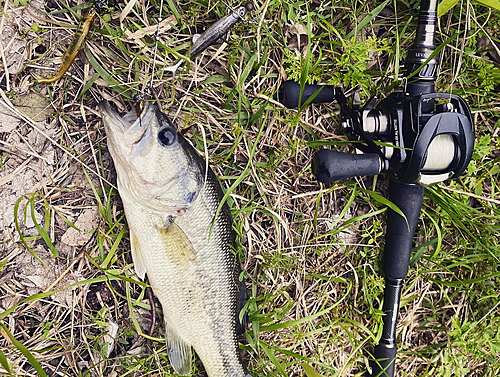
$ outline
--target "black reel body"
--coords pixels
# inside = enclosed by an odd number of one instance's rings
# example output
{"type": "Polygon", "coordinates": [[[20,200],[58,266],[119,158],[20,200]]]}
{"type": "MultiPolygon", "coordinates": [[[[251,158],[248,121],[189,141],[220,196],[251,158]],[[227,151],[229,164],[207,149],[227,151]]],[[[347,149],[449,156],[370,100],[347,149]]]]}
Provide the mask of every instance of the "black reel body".
{"type": "MultiPolygon", "coordinates": [[[[359,126],[363,128],[363,140],[376,148],[370,153],[383,153],[386,162],[383,166],[391,173],[395,180],[405,183],[421,183],[425,185],[457,177],[465,170],[471,158],[474,145],[474,130],[472,117],[469,108],[463,99],[457,95],[440,93],[430,93],[411,97],[406,92],[394,92],[376,106],[372,107],[373,100],[363,109],[358,117],[361,121],[359,126]]],[[[348,130],[347,134],[351,137],[356,134],[356,130],[348,130]]]]}
{"type": "MultiPolygon", "coordinates": [[[[330,86],[308,85],[302,92],[302,103],[309,101],[313,103],[331,102],[335,99],[339,103],[342,128],[350,140],[362,142],[356,144],[356,149],[363,154],[354,155],[331,151],[320,150],[313,158],[313,172],[319,181],[326,183],[361,175],[375,175],[385,170],[389,172],[395,180],[404,183],[420,183],[426,185],[457,177],[465,170],[471,158],[474,145],[474,129],[472,115],[465,101],[458,95],[432,92],[411,97],[408,92],[394,92],[378,103],[376,97],[371,100],[361,109],[356,109],[349,106],[341,89],[330,86]]],[[[286,81],[283,87],[282,102],[289,108],[298,107],[300,92],[300,85],[292,81],[286,81]]]]}
{"type": "Polygon", "coordinates": [[[404,119],[412,123],[404,128],[403,138],[404,146],[409,149],[406,159],[402,163],[401,168],[395,171],[395,178],[405,183],[418,183],[427,184],[442,181],[448,178],[456,178],[464,172],[470,162],[474,146],[474,129],[472,116],[468,107],[464,100],[456,95],[441,93],[429,93],[413,98],[403,103],[404,119]],[[445,100],[444,104],[439,104],[438,100],[445,100]],[[428,103],[432,104],[434,108],[429,109],[428,103]]]}

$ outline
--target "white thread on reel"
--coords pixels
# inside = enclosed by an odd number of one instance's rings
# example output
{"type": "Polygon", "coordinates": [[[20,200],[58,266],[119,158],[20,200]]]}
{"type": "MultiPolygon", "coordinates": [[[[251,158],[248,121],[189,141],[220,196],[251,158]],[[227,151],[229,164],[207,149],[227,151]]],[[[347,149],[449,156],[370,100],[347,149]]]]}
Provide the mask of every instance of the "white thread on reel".
{"type": "Polygon", "coordinates": [[[422,171],[426,171],[430,172],[441,171],[446,169],[450,166],[453,161],[455,157],[455,143],[453,138],[454,137],[448,134],[436,136],[432,141],[429,146],[427,152],[426,160],[423,167],[422,166],[422,171]]]}

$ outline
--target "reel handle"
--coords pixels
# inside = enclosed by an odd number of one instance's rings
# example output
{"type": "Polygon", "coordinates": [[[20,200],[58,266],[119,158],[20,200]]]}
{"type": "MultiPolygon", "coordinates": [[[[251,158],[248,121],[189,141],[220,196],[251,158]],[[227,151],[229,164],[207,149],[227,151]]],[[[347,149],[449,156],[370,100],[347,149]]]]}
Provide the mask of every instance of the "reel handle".
{"type": "Polygon", "coordinates": [[[317,94],[311,102],[314,103],[323,103],[332,102],[335,98],[335,87],[330,85],[320,85],[306,84],[303,90],[302,99],[300,95],[301,85],[293,80],[286,80],[281,87],[280,100],[284,105],[286,107],[291,109],[299,107],[299,98],[301,100],[300,103],[302,105],[312,96],[317,92],[317,94]]]}
{"type": "Polygon", "coordinates": [[[312,162],[312,171],[317,180],[323,183],[328,183],[358,176],[372,176],[378,174],[382,169],[382,161],[378,155],[369,153],[365,154],[359,154],[343,153],[327,149],[322,149],[314,155],[312,162]]]}

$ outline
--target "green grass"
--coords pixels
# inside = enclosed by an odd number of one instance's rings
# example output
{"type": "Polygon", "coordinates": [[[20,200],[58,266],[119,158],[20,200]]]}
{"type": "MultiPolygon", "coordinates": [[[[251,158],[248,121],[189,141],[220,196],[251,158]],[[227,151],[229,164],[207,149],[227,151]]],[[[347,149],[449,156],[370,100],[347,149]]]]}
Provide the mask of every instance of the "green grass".
{"type": "MultiPolygon", "coordinates": [[[[387,177],[360,179],[324,187],[314,181],[310,171],[310,158],[321,145],[347,151],[350,145],[340,131],[337,105],[305,106],[299,113],[283,109],[272,100],[284,78],[342,85],[349,96],[358,90],[364,102],[373,94],[384,97],[401,84],[402,64],[415,32],[418,1],[379,2],[277,1],[256,2],[256,13],[230,31],[225,48],[212,60],[218,45],[181,68],[174,79],[160,70],[188,54],[190,35],[205,28],[229,11],[224,2],[164,1],[163,19],[173,15],[176,23],[159,34],[157,62],[153,73],[154,33],[145,33],[135,40],[126,37],[158,22],[159,1],[138,2],[120,26],[119,13],[126,5],[117,1],[112,14],[97,21],[84,50],[62,83],[38,88],[60,106],[59,118],[67,122],[56,138],[72,156],[98,171],[105,181],[86,168],[87,184],[66,189],[82,197],[68,202],[52,196],[54,191],[23,196],[16,205],[18,245],[45,263],[71,266],[82,274],[81,282],[56,289],[74,290],[78,301],[68,317],[43,291],[31,296],[23,291],[21,300],[1,314],[0,365],[8,374],[35,375],[39,370],[73,376],[109,375],[128,376],[174,375],[166,355],[160,311],[153,327],[146,283],[138,282],[133,274],[127,226],[114,182],[114,175],[105,146],[104,133],[99,118],[90,112],[104,96],[130,109],[133,94],[145,92],[153,74],[153,91],[164,109],[202,154],[205,147],[200,127],[204,128],[210,164],[220,178],[235,220],[238,244],[251,296],[248,306],[250,327],[240,342],[244,361],[254,376],[361,376],[366,371],[371,350],[381,337],[383,288],[381,257],[384,243],[387,177]],[[59,232],[72,225],[61,209],[78,213],[80,206],[96,206],[99,216],[90,240],[73,254],[59,251],[59,232]],[[301,54],[289,46],[291,35],[286,33],[286,24],[302,23],[309,43],[301,54]],[[80,105],[85,106],[88,134],[71,122],[80,115],[80,105]],[[25,234],[25,218],[33,216],[38,234],[25,234]],[[112,328],[117,325],[112,352],[108,353],[112,328]],[[7,327],[14,323],[30,323],[29,329],[7,327]],[[43,242],[48,259],[33,247],[43,242]],[[78,134],[86,147],[73,149],[78,134]],[[41,225],[35,219],[34,210],[44,214],[41,225]],[[63,357],[62,348],[70,351],[63,357]]],[[[397,368],[403,376],[497,376],[500,372],[500,301],[498,293],[500,250],[499,168],[500,152],[500,63],[486,53],[483,41],[500,41],[500,13],[473,3],[469,11],[460,3],[440,18],[440,43],[454,36],[441,52],[442,64],[437,90],[463,95],[473,111],[476,125],[476,149],[467,173],[455,181],[427,188],[410,269],[403,292],[398,334],[399,350],[397,368]]],[[[13,262],[0,252],[0,272],[9,268],[13,262]]],[[[34,38],[50,38],[44,24],[34,38]]],[[[203,375],[201,364],[193,363],[194,375],[203,375]]],[[[55,55],[48,53],[42,60],[48,63],[55,55]]],[[[13,292],[0,286],[3,297],[13,292]]],[[[240,2],[227,1],[234,9],[240,2]]],[[[9,157],[2,158],[2,171],[9,157]]]]}

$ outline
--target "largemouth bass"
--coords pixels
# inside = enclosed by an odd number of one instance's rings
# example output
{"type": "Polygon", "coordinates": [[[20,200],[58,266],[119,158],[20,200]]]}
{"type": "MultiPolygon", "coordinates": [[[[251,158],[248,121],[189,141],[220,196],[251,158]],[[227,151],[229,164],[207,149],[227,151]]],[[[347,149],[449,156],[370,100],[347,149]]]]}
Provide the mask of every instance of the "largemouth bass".
{"type": "Polygon", "coordinates": [[[198,153],[176,130],[167,116],[159,110],[156,104],[147,101],[139,118],[133,111],[121,118],[107,102],[103,101],[100,105],[103,122],[106,130],[108,147],[116,167],[118,188],[123,204],[130,231],[132,257],[137,275],[142,280],[147,272],[149,281],[162,306],[165,321],[168,356],[175,371],[180,375],[190,375],[191,369],[192,347],[200,358],[209,377],[252,377],[242,365],[239,355],[237,334],[243,327],[239,320],[239,314],[247,294],[244,282],[239,280],[241,268],[235,253],[234,242],[235,237],[229,207],[225,203],[217,217],[216,212],[222,198],[222,190],[213,172],[198,153]]]}

